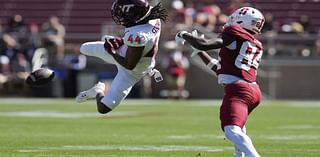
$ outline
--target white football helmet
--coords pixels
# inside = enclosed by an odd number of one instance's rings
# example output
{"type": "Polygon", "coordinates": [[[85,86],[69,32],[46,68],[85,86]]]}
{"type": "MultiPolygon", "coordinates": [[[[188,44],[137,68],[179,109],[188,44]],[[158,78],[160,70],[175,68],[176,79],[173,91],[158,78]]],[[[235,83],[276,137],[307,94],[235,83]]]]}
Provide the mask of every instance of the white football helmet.
{"type": "Polygon", "coordinates": [[[265,21],[265,19],[262,13],[258,10],[254,8],[250,7],[243,7],[238,9],[228,17],[228,19],[224,27],[232,25],[238,25],[248,30],[252,31],[257,34],[260,34],[265,21]]]}

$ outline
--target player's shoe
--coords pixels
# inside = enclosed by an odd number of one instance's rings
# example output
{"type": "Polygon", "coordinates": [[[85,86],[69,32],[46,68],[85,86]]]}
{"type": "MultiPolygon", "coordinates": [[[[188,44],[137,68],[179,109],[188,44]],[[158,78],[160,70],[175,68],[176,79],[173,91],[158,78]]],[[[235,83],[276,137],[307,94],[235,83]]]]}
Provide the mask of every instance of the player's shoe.
{"type": "Polygon", "coordinates": [[[236,147],[235,148],[234,157],[245,157],[245,155],[241,150],[236,147]]]}
{"type": "Polygon", "coordinates": [[[84,102],[90,99],[94,99],[98,93],[105,93],[107,90],[108,86],[109,85],[101,82],[99,82],[96,84],[91,88],[85,91],[80,92],[77,96],[76,99],[77,102],[80,103],[84,102]]]}

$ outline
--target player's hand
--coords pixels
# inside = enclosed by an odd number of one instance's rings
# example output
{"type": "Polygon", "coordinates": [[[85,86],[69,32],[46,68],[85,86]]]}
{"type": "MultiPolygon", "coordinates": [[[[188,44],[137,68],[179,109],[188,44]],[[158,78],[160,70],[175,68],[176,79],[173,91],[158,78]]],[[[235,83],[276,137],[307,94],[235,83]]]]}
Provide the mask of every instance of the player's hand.
{"type": "MultiPolygon", "coordinates": [[[[203,51],[201,50],[200,50],[192,46],[191,46],[193,51],[192,52],[190,56],[190,57],[194,57],[195,56],[199,53],[203,51]]],[[[199,37],[203,39],[204,39],[204,34],[199,35],[197,31],[198,30],[193,30],[191,34],[193,34],[191,35],[195,37],[199,37]]]]}
{"type": "Polygon", "coordinates": [[[185,42],[185,39],[181,36],[184,34],[189,33],[186,31],[180,31],[176,34],[175,39],[176,43],[178,44],[182,44],[182,46],[185,42]]]}
{"type": "Polygon", "coordinates": [[[105,40],[104,47],[107,52],[111,54],[116,54],[116,50],[120,48],[124,43],[122,38],[116,37],[112,38],[104,38],[105,40]]]}

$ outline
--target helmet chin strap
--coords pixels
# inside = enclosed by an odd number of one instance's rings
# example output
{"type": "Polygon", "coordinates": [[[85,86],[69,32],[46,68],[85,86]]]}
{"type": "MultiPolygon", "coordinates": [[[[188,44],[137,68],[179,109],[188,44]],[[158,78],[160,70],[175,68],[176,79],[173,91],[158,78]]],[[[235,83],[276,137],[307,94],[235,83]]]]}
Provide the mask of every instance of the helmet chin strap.
{"type": "Polygon", "coordinates": [[[146,14],[142,17],[135,22],[138,23],[140,22],[150,15],[152,7],[150,5],[149,8],[146,14]]]}

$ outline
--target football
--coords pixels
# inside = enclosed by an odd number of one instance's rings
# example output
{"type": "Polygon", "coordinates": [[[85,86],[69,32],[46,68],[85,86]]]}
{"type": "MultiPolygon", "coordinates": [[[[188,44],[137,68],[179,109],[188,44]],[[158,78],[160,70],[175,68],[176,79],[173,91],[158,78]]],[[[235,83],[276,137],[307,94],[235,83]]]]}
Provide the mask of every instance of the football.
{"type": "Polygon", "coordinates": [[[26,84],[28,84],[30,86],[42,86],[48,84],[50,82],[51,82],[55,75],[54,71],[51,70],[46,68],[40,68],[30,73],[26,79],[26,84]]]}

